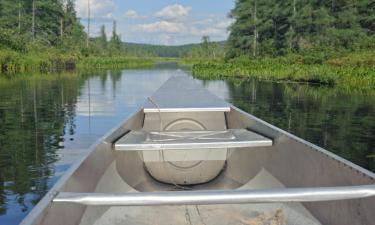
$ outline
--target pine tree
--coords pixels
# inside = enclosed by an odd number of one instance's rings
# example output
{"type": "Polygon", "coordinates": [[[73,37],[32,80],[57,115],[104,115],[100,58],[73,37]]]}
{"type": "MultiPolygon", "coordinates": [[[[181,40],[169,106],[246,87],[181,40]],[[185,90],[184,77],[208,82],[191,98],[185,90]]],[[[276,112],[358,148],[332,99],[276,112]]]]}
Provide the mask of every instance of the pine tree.
{"type": "Polygon", "coordinates": [[[38,0],[35,22],[36,20],[36,27],[37,31],[36,37],[39,41],[48,43],[48,44],[52,45],[56,44],[59,39],[60,39],[61,33],[60,29],[61,25],[60,21],[64,16],[63,5],[61,1],[51,0],[38,0]]]}
{"type": "Polygon", "coordinates": [[[1,1],[0,2],[1,11],[0,22],[0,27],[2,28],[16,30],[18,29],[18,21],[19,7],[21,6],[18,4],[22,2],[17,2],[17,4],[11,1],[7,1],[3,0],[1,1]]]}
{"type": "Polygon", "coordinates": [[[373,0],[362,0],[357,3],[357,9],[359,14],[358,19],[358,21],[363,30],[369,35],[374,35],[375,33],[375,1],[373,0]]]}
{"type": "Polygon", "coordinates": [[[78,19],[74,7],[74,0],[0,0],[0,30],[4,30],[5,33],[14,37],[9,38],[18,42],[22,41],[27,42],[34,40],[44,45],[56,46],[63,41],[66,42],[65,46],[76,46],[80,44],[81,40],[85,35],[83,28],[78,19]]]}
{"type": "Polygon", "coordinates": [[[121,37],[117,34],[116,27],[116,21],[113,21],[112,37],[111,37],[109,45],[110,45],[110,53],[113,54],[121,54],[123,51],[123,44],[121,40],[121,37]]]}
{"type": "Polygon", "coordinates": [[[100,29],[100,35],[98,39],[99,45],[102,50],[106,51],[107,49],[107,38],[105,30],[105,25],[102,25],[100,29]]]}
{"type": "Polygon", "coordinates": [[[289,0],[285,1],[269,0],[237,0],[235,7],[231,12],[230,15],[235,21],[230,28],[230,34],[228,40],[228,50],[226,57],[231,58],[243,55],[250,57],[261,55],[280,55],[287,51],[297,51],[318,48],[338,48],[355,49],[363,43],[368,43],[374,40],[375,26],[375,2],[371,0],[356,1],[350,0],[332,0],[328,1],[314,0],[289,0]]]}

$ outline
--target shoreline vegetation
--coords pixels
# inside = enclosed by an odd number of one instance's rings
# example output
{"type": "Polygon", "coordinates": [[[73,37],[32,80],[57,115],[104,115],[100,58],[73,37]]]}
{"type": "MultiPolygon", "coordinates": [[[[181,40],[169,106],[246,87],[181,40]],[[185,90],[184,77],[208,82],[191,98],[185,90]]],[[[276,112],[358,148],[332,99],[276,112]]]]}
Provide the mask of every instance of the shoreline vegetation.
{"type": "MultiPolygon", "coordinates": [[[[89,29],[85,29],[77,15],[75,8],[75,0],[54,1],[52,0],[19,0],[16,5],[13,0],[4,0],[0,2],[0,75],[5,74],[11,74],[35,72],[44,73],[51,73],[84,69],[109,69],[130,68],[149,67],[153,65],[155,59],[151,59],[149,54],[142,52],[137,52],[138,48],[132,51],[126,47],[117,31],[116,21],[113,20],[111,36],[107,37],[106,26],[102,25],[98,36],[91,38],[89,29]]],[[[91,24],[89,17],[87,27],[91,24]]]]}
{"type": "Polygon", "coordinates": [[[267,1],[249,0],[237,0],[229,15],[233,22],[229,28],[229,36],[223,48],[214,43],[210,43],[207,36],[202,39],[201,50],[180,60],[180,64],[192,64],[192,71],[194,76],[204,79],[227,78],[237,77],[242,78],[253,77],[261,79],[276,81],[286,81],[314,83],[337,87],[349,91],[358,90],[362,91],[375,90],[375,19],[374,14],[375,2],[367,0],[359,1],[307,1],[303,0],[291,1],[283,1],[271,0],[267,1]]]}
{"type": "Polygon", "coordinates": [[[40,53],[32,54],[34,53],[20,53],[13,51],[0,51],[0,75],[10,75],[29,72],[50,73],[88,69],[111,69],[134,68],[141,68],[152,67],[156,59],[143,57],[145,58],[126,56],[112,56],[110,57],[94,56],[83,57],[75,54],[64,54],[56,52],[40,53]]]}
{"type": "Polygon", "coordinates": [[[202,79],[255,78],[261,80],[294,82],[299,82],[333,86],[350,91],[366,91],[375,90],[375,51],[365,51],[360,52],[336,53],[330,56],[322,57],[309,54],[289,54],[285,56],[256,58],[240,57],[226,61],[223,59],[215,59],[209,60],[205,59],[189,58],[180,59],[179,64],[191,66],[193,76],[202,79]]]}

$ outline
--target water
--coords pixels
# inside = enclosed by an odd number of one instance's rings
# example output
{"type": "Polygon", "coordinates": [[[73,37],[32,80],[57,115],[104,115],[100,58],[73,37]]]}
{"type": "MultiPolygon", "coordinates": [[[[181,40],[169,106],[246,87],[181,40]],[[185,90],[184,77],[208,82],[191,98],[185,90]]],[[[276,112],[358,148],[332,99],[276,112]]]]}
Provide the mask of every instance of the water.
{"type": "MultiPolygon", "coordinates": [[[[134,70],[112,71],[83,74],[39,75],[21,75],[10,78],[0,78],[0,224],[18,224],[72,163],[84,153],[86,148],[98,138],[133,112],[165,81],[172,75],[189,75],[189,71],[182,70],[174,66],[162,66],[146,70],[134,70]]],[[[264,82],[254,80],[242,81],[200,81],[208,89],[242,109],[259,117],[275,125],[336,153],[368,169],[375,171],[375,95],[352,93],[344,94],[333,88],[295,84],[264,82]]]]}

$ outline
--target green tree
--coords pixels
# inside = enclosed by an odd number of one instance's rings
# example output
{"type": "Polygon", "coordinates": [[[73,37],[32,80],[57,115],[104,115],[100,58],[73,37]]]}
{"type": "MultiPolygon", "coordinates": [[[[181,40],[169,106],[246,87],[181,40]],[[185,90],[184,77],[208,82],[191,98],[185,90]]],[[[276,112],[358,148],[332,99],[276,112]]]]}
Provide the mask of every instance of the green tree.
{"type": "Polygon", "coordinates": [[[101,50],[102,48],[105,52],[107,49],[107,38],[105,29],[105,25],[102,25],[100,29],[100,38],[99,36],[98,40],[101,50]]]}
{"type": "Polygon", "coordinates": [[[78,18],[77,17],[75,8],[74,4],[74,0],[67,0],[65,5],[64,24],[64,33],[66,38],[70,38],[71,39],[75,42],[77,43],[81,43],[86,37],[83,26],[81,25],[78,18]]]}
{"type": "Polygon", "coordinates": [[[358,15],[359,13],[358,20],[358,21],[363,30],[369,35],[374,35],[375,33],[375,1],[371,0],[361,0],[363,1],[358,1],[357,5],[358,15]]]}
{"type": "Polygon", "coordinates": [[[266,55],[272,55],[274,56],[283,54],[287,51],[299,51],[329,48],[354,50],[363,46],[373,46],[374,37],[375,25],[375,3],[371,0],[356,1],[348,0],[333,0],[329,1],[313,0],[290,0],[286,1],[268,0],[237,0],[234,8],[229,15],[235,21],[230,28],[230,34],[228,40],[228,51],[226,55],[227,58],[232,58],[244,55],[250,57],[254,57],[266,55]]]}
{"type": "Polygon", "coordinates": [[[40,44],[53,47],[58,46],[60,43],[65,42],[64,47],[68,47],[80,45],[80,41],[85,35],[83,28],[78,19],[74,7],[74,0],[1,0],[0,3],[0,27],[3,33],[7,33],[13,39],[21,39],[30,43],[32,40],[36,40],[36,44],[40,44]]]}
{"type": "Polygon", "coordinates": [[[116,27],[116,21],[113,21],[112,37],[111,37],[109,45],[110,49],[110,53],[113,55],[123,54],[123,44],[121,40],[121,37],[117,34],[116,27]]]}

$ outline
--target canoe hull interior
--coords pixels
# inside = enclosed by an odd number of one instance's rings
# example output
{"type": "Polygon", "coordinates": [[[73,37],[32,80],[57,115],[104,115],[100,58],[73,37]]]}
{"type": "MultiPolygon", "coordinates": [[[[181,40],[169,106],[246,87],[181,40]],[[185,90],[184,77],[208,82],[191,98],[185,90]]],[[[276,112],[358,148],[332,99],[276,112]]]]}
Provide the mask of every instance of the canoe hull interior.
{"type": "MultiPolygon", "coordinates": [[[[92,206],[88,207],[76,204],[62,203],[50,203],[56,191],[67,192],[142,192],[175,190],[176,186],[157,181],[147,170],[139,152],[135,151],[116,153],[113,149],[112,143],[122,136],[128,130],[137,130],[144,126],[145,116],[143,112],[139,111],[123,124],[101,140],[90,149],[86,157],[72,168],[61,179],[24,220],[22,224],[103,224],[108,223],[119,224],[123,223],[132,224],[186,224],[188,219],[192,224],[202,224],[202,218],[205,224],[227,224],[231,222],[250,223],[256,219],[257,215],[262,215],[263,219],[273,219],[283,217],[287,223],[296,224],[324,224],[337,225],[374,224],[375,218],[374,210],[375,206],[375,198],[322,202],[286,204],[263,204],[192,206],[102,207],[92,206]],[[284,214],[280,217],[280,210],[284,210],[284,214]]],[[[233,129],[250,129],[272,139],[275,143],[270,147],[264,147],[233,149],[228,149],[226,163],[216,176],[209,182],[189,186],[192,190],[217,189],[292,187],[317,187],[373,184],[375,180],[375,175],[337,156],[270,125],[232,106],[230,112],[225,113],[225,127],[233,129]]]]}

